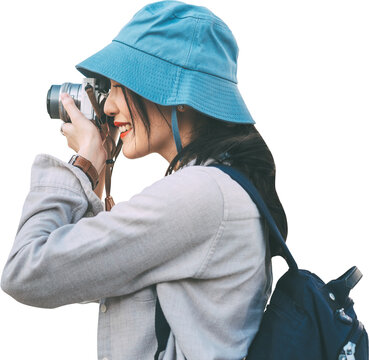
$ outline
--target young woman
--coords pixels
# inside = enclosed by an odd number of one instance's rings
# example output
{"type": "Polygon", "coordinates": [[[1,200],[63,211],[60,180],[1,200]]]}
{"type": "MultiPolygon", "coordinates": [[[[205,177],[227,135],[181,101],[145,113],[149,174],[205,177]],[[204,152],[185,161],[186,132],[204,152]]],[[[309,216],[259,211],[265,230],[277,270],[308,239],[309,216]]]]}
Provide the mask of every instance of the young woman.
{"type": "MultiPolygon", "coordinates": [[[[114,122],[123,141],[123,154],[132,160],[156,151],[170,163],[165,177],[131,198],[114,206],[110,212],[104,211],[96,185],[87,171],[48,155],[39,155],[33,165],[30,192],[25,202],[17,235],[2,277],[2,289],[21,302],[38,307],[51,308],[73,303],[95,301],[100,303],[98,338],[98,358],[103,360],[134,359],[240,359],[244,356],[259,327],[264,308],[271,291],[272,276],[270,257],[278,251],[269,245],[268,232],[255,205],[245,191],[227,175],[218,169],[205,166],[214,162],[223,162],[243,171],[257,187],[267,203],[283,235],[287,237],[287,221],[275,189],[275,167],[271,153],[256,129],[237,87],[236,70],[238,49],[234,37],[225,23],[207,9],[174,1],[164,1],[148,5],[138,12],[109,45],[77,66],[84,76],[110,78],[111,88],[103,111],[114,118],[114,122]],[[170,330],[159,355],[158,344],[159,301],[170,330]]],[[[101,178],[107,157],[99,131],[76,107],[71,97],[64,93],[62,101],[72,121],[61,128],[70,147],[75,150],[80,159],[101,178]]]]}

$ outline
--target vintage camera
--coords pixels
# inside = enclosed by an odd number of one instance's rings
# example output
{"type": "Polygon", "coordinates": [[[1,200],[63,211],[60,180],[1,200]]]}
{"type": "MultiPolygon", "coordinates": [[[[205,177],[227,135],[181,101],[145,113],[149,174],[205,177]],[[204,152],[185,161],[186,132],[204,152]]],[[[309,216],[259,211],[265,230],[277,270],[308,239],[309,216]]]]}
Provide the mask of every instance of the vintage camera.
{"type": "Polygon", "coordinates": [[[107,121],[112,126],[112,119],[106,116],[103,111],[104,104],[109,92],[110,86],[110,80],[103,78],[99,79],[93,78],[84,78],[82,84],[64,83],[60,85],[52,85],[48,91],[47,96],[47,110],[50,117],[54,119],[60,119],[65,122],[71,122],[70,118],[63,105],[60,98],[60,93],[68,93],[73,98],[76,105],[85,117],[93,121],[98,126],[107,121]]]}

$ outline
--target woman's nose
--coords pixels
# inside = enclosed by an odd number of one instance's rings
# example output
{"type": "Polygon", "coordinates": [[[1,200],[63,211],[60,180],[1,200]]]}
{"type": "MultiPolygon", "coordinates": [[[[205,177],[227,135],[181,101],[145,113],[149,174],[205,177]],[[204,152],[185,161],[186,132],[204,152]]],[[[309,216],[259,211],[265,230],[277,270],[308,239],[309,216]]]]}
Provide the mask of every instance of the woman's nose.
{"type": "Polygon", "coordinates": [[[104,107],[104,113],[108,116],[112,117],[115,116],[118,112],[118,108],[112,98],[111,94],[109,94],[105,102],[104,107]]]}

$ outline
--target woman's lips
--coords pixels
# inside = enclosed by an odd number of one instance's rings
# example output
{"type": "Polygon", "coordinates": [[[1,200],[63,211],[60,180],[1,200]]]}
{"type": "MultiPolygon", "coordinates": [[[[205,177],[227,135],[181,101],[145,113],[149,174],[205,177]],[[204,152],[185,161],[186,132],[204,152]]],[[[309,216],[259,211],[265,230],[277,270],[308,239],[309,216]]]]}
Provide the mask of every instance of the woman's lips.
{"type": "Polygon", "coordinates": [[[114,121],[114,125],[119,128],[121,128],[120,131],[120,138],[123,139],[132,129],[132,124],[128,122],[114,121]],[[126,125],[129,125],[129,130],[126,130],[126,125]],[[122,128],[123,126],[123,130],[122,128]]]}
{"type": "Polygon", "coordinates": [[[117,127],[123,126],[125,125],[132,124],[128,122],[124,122],[114,121],[114,125],[117,127]]]}

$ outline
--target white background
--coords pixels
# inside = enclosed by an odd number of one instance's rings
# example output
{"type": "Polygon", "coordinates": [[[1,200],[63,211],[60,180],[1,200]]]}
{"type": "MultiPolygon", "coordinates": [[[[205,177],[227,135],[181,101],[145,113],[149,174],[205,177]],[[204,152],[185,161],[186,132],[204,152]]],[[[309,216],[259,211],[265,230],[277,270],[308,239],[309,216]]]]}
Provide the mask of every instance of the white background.
{"type": "MultiPolygon", "coordinates": [[[[227,23],[234,33],[240,49],[238,71],[239,87],[258,129],[271,149],[277,166],[277,189],[289,219],[288,243],[300,267],[309,269],[328,281],[340,275],[353,265],[357,265],[365,276],[352,293],[359,318],[369,327],[368,298],[369,294],[368,227],[369,180],[368,163],[369,78],[368,23],[369,1],[313,0],[275,0],[225,1],[197,0],[192,3],[206,6],[227,23]]],[[[2,190],[0,260],[2,269],[13,242],[23,203],[28,191],[31,165],[37,153],[49,153],[67,161],[73,152],[67,147],[65,138],[59,133],[60,121],[49,119],[46,109],[46,93],[52,83],[81,82],[82,76],[73,68],[76,64],[108,44],[121,28],[148,1],[49,1],[15,1],[4,4],[0,15],[1,57],[1,186],[2,190]]],[[[1,359],[73,360],[96,359],[97,304],[72,305],[50,310],[34,308],[20,304],[0,291],[1,359]]],[[[125,200],[164,175],[167,165],[165,160],[154,154],[142,159],[130,160],[120,155],[114,171],[112,193],[116,202],[125,200]]],[[[278,257],[274,262],[275,281],[286,270],[286,266],[278,257]]]]}

